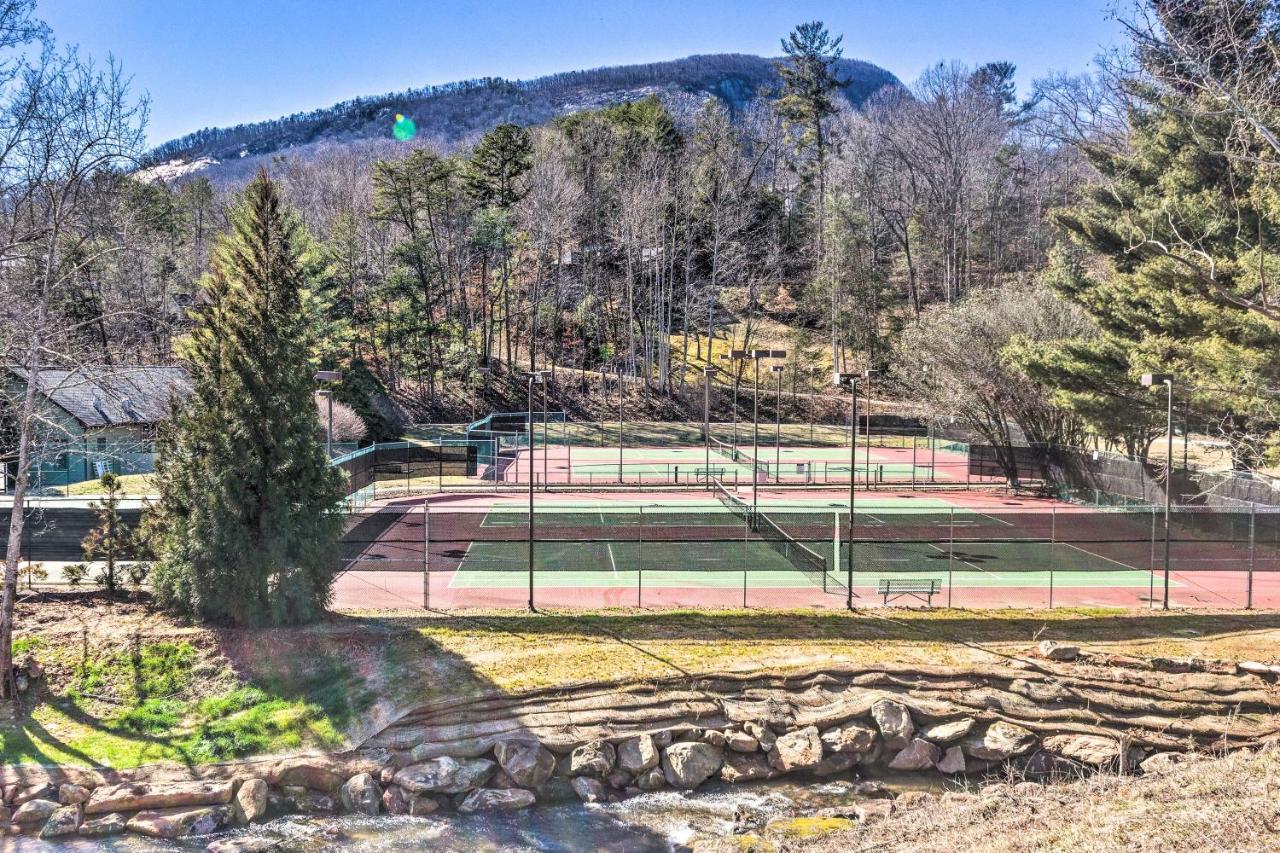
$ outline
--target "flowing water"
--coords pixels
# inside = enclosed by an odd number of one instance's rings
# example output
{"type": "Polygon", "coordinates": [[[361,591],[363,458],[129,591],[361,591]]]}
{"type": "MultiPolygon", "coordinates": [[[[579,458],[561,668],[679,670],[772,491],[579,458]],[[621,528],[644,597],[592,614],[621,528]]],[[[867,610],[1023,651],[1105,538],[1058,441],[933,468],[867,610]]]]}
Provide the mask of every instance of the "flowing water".
{"type": "MultiPolygon", "coordinates": [[[[761,827],[770,820],[800,815],[824,808],[847,806],[866,797],[857,793],[854,782],[843,780],[816,782],[779,780],[746,785],[708,784],[693,792],[664,791],[642,794],[614,804],[584,805],[570,798],[511,814],[448,814],[425,817],[281,817],[247,830],[237,830],[220,837],[268,837],[282,839],[278,850],[317,853],[328,851],[434,850],[483,853],[513,851],[581,853],[600,851],[668,851],[701,836],[728,836],[738,829],[761,827]]],[[[168,851],[202,850],[211,838],[181,842],[161,842],[128,835],[91,842],[74,841],[58,846],[66,850],[168,851]]],[[[943,778],[905,774],[881,779],[889,790],[900,792],[909,788],[941,790],[943,778]]],[[[51,846],[33,839],[20,839],[15,846],[17,850],[47,849],[51,846]]]]}

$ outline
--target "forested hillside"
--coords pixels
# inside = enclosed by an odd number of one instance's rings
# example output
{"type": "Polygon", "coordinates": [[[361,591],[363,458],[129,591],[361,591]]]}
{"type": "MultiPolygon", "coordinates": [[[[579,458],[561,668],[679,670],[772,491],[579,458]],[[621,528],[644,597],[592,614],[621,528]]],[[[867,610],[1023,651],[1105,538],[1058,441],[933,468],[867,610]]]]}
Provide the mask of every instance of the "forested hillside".
{"type": "MultiPolygon", "coordinates": [[[[567,72],[524,81],[484,78],[353,99],[325,108],[266,121],[223,128],[207,128],[158,146],[148,157],[155,162],[212,158],[219,161],[267,154],[322,142],[347,142],[388,137],[388,128],[398,113],[410,117],[424,138],[445,147],[472,140],[500,124],[537,125],[568,114],[656,94],[673,113],[693,112],[704,99],[715,96],[734,114],[743,110],[756,98],[771,96],[781,84],[774,60],[739,53],[692,56],[672,61],[567,72]]],[[[869,63],[841,58],[835,68],[847,85],[842,88],[841,96],[856,108],[882,88],[901,85],[891,73],[869,63]]]]}
{"type": "MultiPolygon", "coordinates": [[[[451,146],[429,136],[394,140],[392,118],[359,104],[278,125],[305,142],[340,120],[378,139],[324,142],[255,160],[254,168],[164,181],[154,172],[98,172],[85,181],[60,239],[78,238],[48,308],[61,343],[43,348],[84,363],[172,362],[202,300],[210,245],[242,185],[263,167],[304,229],[313,363],[349,373],[340,396],[365,417],[372,437],[395,434],[394,419],[462,420],[494,406],[518,405],[522,371],[552,366],[578,370],[577,410],[602,413],[589,394],[620,372],[635,390],[633,415],[701,412],[701,369],[724,388],[748,377],[748,364],[720,359],[729,349],[784,348],[783,388],[834,395],[831,372],[873,370],[873,392],[956,422],[996,444],[1026,438],[1144,452],[1165,427],[1165,398],[1137,384],[1142,373],[1174,373],[1179,427],[1214,436],[1241,468],[1268,465],[1274,450],[1280,319],[1274,296],[1276,234],[1273,114],[1272,4],[1239,0],[1211,7],[1153,0],[1126,53],[1089,74],[1034,80],[1019,99],[1009,63],[934,65],[908,86],[884,86],[842,57],[840,38],[816,22],[799,26],[783,40],[784,58],[772,64],[749,57],[703,57],[655,66],[563,75],[530,84],[471,84],[418,97],[423,109],[514,99],[548,113],[504,113],[495,127],[457,125],[451,146]],[[602,94],[669,79],[679,69],[684,100],[675,105],[666,92],[613,101],[602,94]],[[1252,63],[1246,76],[1220,77],[1199,59],[1231,49],[1252,63]],[[1225,111],[1211,102],[1224,90],[1241,106],[1225,111]]],[[[233,136],[216,134],[168,152],[222,152],[233,136]]]]}

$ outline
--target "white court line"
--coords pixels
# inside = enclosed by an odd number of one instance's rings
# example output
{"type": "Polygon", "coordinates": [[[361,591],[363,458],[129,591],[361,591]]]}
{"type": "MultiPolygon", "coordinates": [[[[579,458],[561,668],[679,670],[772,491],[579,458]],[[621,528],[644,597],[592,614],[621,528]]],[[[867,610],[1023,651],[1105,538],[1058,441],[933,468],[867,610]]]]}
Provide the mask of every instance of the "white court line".
{"type": "Polygon", "coordinates": [[[615,579],[618,577],[618,570],[612,548],[612,543],[606,543],[606,547],[613,575],[615,579]]]}
{"type": "Polygon", "coordinates": [[[446,589],[451,589],[454,582],[461,573],[466,562],[469,557],[469,553],[474,542],[468,542],[463,558],[459,562],[457,567],[453,572],[446,589]]]}
{"type": "MultiPolygon", "coordinates": [[[[933,543],[925,543],[940,553],[948,555],[951,562],[956,559],[954,553],[954,542],[951,553],[945,550],[933,543]]],[[[980,572],[988,574],[996,574],[986,569],[961,558],[960,562],[980,572]]]]}
{"type": "MultiPolygon", "coordinates": [[[[1143,569],[1096,553],[1079,547],[1073,543],[1063,542],[1057,543],[1072,548],[1082,553],[1114,564],[1130,571],[1146,572],[1157,571],[1154,569],[1143,569]]],[[[1067,568],[1062,570],[1069,571],[1067,568]]]]}

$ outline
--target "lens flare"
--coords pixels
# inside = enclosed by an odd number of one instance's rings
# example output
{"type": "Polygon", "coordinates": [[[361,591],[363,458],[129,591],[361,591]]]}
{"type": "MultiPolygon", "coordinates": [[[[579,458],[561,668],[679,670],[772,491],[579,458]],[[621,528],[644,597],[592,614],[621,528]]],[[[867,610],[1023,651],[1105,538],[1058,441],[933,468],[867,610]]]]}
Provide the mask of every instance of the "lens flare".
{"type": "Polygon", "coordinates": [[[416,134],[416,127],[413,120],[401,114],[396,114],[392,132],[394,138],[400,141],[410,141],[416,134]]]}

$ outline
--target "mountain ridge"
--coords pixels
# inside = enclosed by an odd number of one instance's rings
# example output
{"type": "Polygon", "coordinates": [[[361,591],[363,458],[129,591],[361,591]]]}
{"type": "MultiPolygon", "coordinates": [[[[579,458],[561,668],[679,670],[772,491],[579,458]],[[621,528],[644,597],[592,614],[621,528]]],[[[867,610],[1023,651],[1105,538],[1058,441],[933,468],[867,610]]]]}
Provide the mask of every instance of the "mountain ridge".
{"type": "MultiPolygon", "coordinates": [[[[447,147],[462,143],[504,122],[528,125],[540,124],[562,115],[655,94],[670,106],[684,100],[715,96],[736,112],[781,82],[774,66],[778,59],[745,54],[700,54],[673,60],[556,73],[526,80],[508,80],[499,77],[479,78],[379,95],[357,97],[324,108],[263,121],[199,130],[157,146],[146,157],[149,164],[210,158],[215,161],[262,156],[319,142],[368,140],[388,137],[397,112],[413,118],[422,137],[435,140],[447,147]]],[[[893,74],[871,63],[842,58],[836,67],[840,76],[849,81],[842,94],[856,108],[882,88],[902,85],[893,74]]]]}

